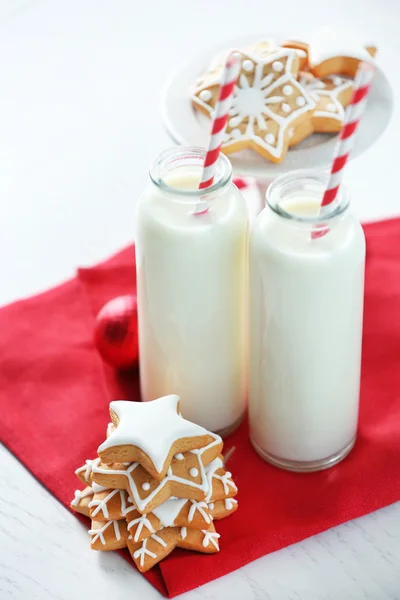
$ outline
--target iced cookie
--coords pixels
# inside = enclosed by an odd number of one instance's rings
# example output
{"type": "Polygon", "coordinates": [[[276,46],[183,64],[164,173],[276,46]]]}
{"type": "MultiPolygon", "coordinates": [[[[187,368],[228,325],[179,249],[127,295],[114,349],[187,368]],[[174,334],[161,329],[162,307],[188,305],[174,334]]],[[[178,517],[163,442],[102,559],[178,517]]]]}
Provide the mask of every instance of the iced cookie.
{"type": "Polygon", "coordinates": [[[71,502],[70,507],[76,512],[88,517],[90,516],[90,509],[89,504],[93,497],[93,489],[89,486],[82,490],[76,490],[74,494],[74,498],[71,502]]]}
{"type": "Polygon", "coordinates": [[[219,551],[219,544],[218,540],[221,535],[217,533],[213,524],[206,530],[200,530],[202,531],[186,528],[181,528],[179,534],[179,538],[177,546],[185,549],[198,551],[204,553],[214,553],[219,551]]]}
{"type": "Polygon", "coordinates": [[[172,552],[177,545],[180,529],[177,527],[165,528],[153,534],[142,541],[136,542],[129,535],[127,542],[127,546],[132,558],[140,572],[145,572],[151,568],[172,552]]]}
{"type": "Polygon", "coordinates": [[[212,442],[213,438],[207,430],[183,418],[179,413],[179,396],[171,395],[149,402],[136,402],[120,401],[110,402],[110,415],[115,428],[98,448],[98,453],[103,463],[126,462],[136,462],[143,466],[153,477],[159,481],[165,476],[174,455],[191,450],[202,448],[212,442]]]}
{"type": "Polygon", "coordinates": [[[343,35],[341,36],[334,32],[329,30],[323,31],[314,39],[309,42],[309,64],[311,72],[317,77],[321,78],[330,75],[342,75],[354,78],[358,67],[361,61],[372,63],[376,52],[376,48],[373,44],[363,43],[351,36],[343,35]]]}
{"type": "Polygon", "coordinates": [[[214,553],[219,551],[219,545],[218,540],[220,536],[215,530],[213,524],[206,530],[195,530],[183,527],[182,528],[176,527],[165,528],[153,534],[147,538],[137,543],[129,536],[127,544],[130,553],[139,571],[143,572],[147,571],[173,551],[174,547],[179,547],[204,553],[214,553]]]}
{"type": "Polygon", "coordinates": [[[209,503],[208,507],[213,519],[218,520],[228,517],[236,511],[238,507],[238,503],[236,499],[232,498],[226,498],[226,499],[213,502],[209,503]]]}
{"type": "Polygon", "coordinates": [[[313,128],[315,132],[339,132],[343,124],[345,114],[345,110],[351,99],[353,87],[353,80],[336,75],[329,75],[322,78],[315,78],[310,81],[302,80],[302,83],[316,102],[316,107],[313,113],[312,120],[313,128]]]}
{"type": "Polygon", "coordinates": [[[309,51],[309,46],[305,43],[300,41],[292,40],[286,40],[282,45],[282,47],[294,49],[297,53],[299,57],[299,69],[302,70],[309,68],[309,59],[308,55],[309,51]]]}
{"type": "Polygon", "coordinates": [[[177,453],[172,460],[166,476],[161,482],[151,476],[139,463],[106,465],[101,463],[93,467],[92,477],[95,482],[108,488],[117,489],[126,489],[133,500],[137,510],[142,514],[151,512],[158,506],[172,496],[200,501],[205,499],[209,491],[214,471],[218,475],[224,472],[221,459],[215,457],[220,453],[221,443],[219,436],[212,434],[213,442],[203,448],[183,453],[177,453]]]}
{"type": "Polygon", "coordinates": [[[163,528],[176,526],[183,527],[188,527],[199,530],[208,528],[212,522],[212,518],[206,501],[198,501],[172,498],[163,503],[152,512],[145,514],[141,514],[136,511],[131,512],[127,517],[129,533],[132,537],[134,542],[140,541],[163,528]]]}
{"type": "Polygon", "coordinates": [[[100,521],[92,520],[91,524],[91,528],[88,532],[91,538],[91,548],[95,550],[100,550],[105,551],[121,549],[126,547],[127,543],[128,533],[126,519],[121,520],[116,520],[100,521]]]}
{"type": "Polygon", "coordinates": [[[311,135],[314,131],[311,119],[297,125],[299,126],[289,128],[288,134],[289,138],[289,147],[293,147],[311,135]]]}
{"type": "Polygon", "coordinates": [[[133,502],[124,489],[105,489],[101,486],[97,486],[97,484],[93,483],[93,488],[94,494],[88,505],[90,512],[90,516],[93,520],[102,521],[123,519],[129,512],[134,510],[133,502]]]}
{"type": "MultiPolygon", "coordinates": [[[[289,128],[295,129],[306,120],[310,121],[315,104],[296,79],[299,68],[299,57],[294,49],[274,49],[262,58],[243,52],[239,53],[241,61],[241,70],[235,90],[224,139],[221,150],[227,154],[247,148],[252,148],[266,158],[274,162],[282,162],[289,145],[289,128]]],[[[219,79],[193,91],[192,101],[199,110],[212,117],[219,91],[219,79]]]]}
{"type": "Polygon", "coordinates": [[[90,459],[86,460],[84,465],[75,470],[76,475],[81,482],[87,485],[91,485],[92,479],[92,472],[93,464],[99,464],[101,459],[97,458],[92,460],[90,459]]]}

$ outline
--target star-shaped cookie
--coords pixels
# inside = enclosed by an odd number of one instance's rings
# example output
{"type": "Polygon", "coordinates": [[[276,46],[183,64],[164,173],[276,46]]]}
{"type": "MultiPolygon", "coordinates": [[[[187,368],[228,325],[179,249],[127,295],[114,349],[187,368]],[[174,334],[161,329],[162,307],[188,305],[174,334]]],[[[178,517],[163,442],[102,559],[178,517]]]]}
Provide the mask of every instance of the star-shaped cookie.
{"type": "Polygon", "coordinates": [[[88,532],[91,537],[91,548],[95,550],[115,550],[125,548],[127,544],[128,534],[126,519],[118,520],[98,521],[92,520],[91,524],[91,528],[88,532]]]}
{"type": "Polygon", "coordinates": [[[148,402],[115,401],[110,403],[110,413],[115,429],[109,433],[108,438],[98,447],[98,455],[104,463],[125,462],[139,462],[156,480],[162,480],[168,470],[172,458],[175,454],[204,447],[213,440],[209,432],[203,428],[183,418],[179,413],[179,397],[174,394],[148,402]]]}
{"type": "Polygon", "coordinates": [[[127,544],[130,553],[139,571],[144,572],[148,570],[172,552],[174,548],[178,547],[198,551],[204,553],[214,553],[219,551],[219,545],[218,540],[220,536],[215,530],[212,523],[209,528],[204,530],[196,530],[183,527],[167,527],[136,543],[131,536],[128,537],[127,544]]]}
{"type": "Polygon", "coordinates": [[[305,78],[300,80],[302,84],[316,102],[316,106],[311,119],[314,131],[317,132],[340,132],[344,121],[345,110],[351,99],[353,87],[353,80],[348,78],[335,75],[328,75],[322,78],[307,79],[305,78]]]}
{"type": "Polygon", "coordinates": [[[174,456],[163,480],[159,481],[150,475],[139,463],[106,465],[102,463],[93,465],[92,480],[105,487],[116,489],[126,489],[136,508],[142,514],[151,512],[158,506],[172,496],[196,500],[210,500],[215,488],[216,500],[228,496],[227,490],[231,490],[231,496],[235,495],[236,487],[231,478],[231,474],[224,469],[222,460],[218,457],[221,449],[221,442],[219,436],[211,434],[214,440],[206,447],[182,453],[178,453],[174,456]]]}
{"type": "MultiPolygon", "coordinates": [[[[237,53],[241,61],[241,69],[235,90],[222,148],[223,152],[227,154],[246,148],[252,148],[263,156],[274,162],[282,162],[289,145],[289,128],[294,130],[304,122],[310,121],[315,103],[296,79],[300,60],[296,50],[271,47],[270,51],[266,50],[261,56],[242,51],[237,53]]],[[[195,88],[192,98],[195,107],[212,117],[214,112],[220,85],[219,79],[208,81],[202,86],[195,88]]]]}

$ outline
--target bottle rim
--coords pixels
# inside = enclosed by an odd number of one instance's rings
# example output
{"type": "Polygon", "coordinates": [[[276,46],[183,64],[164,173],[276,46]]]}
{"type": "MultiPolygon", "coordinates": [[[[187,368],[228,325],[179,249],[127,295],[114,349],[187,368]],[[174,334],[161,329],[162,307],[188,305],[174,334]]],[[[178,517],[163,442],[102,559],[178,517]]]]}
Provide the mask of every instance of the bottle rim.
{"type": "Polygon", "coordinates": [[[165,182],[165,176],[180,167],[192,165],[198,167],[203,167],[206,152],[205,148],[198,146],[181,146],[170,148],[161,153],[156,159],[152,165],[149,172],[150,178],[153,184],[163,192],[174,197],[181,197],[187,200],[200,201],[204,198],[222,191],[231,184],[232,178],[232,167],[230,161],[224,154],[220,153],[217,161],[214,182],[212,185],[205,189],[185,189],[172,186],[165,182]]]}
{"type": "Polygon", "coordinates": [[[312,190],[313,196],[317,192],[321,200],[329,180],[329,174],[325,172],[309,169],[300,169],[286,174],[279,177],[271,183],[266,192],[266,203],[273,212],[279,216],[294,222],[313,224],[325,223],[330,220],[339,217],[346,211],[349,206],[349,193],[347,187],[341,184],[335,200],[330,204],[324,207],[318,215],[307,216],[294,213],[284,208],[281,204],[283,197],[293,195],[302,188],[305,188],[301,195],[306,195],[308,186],[310,193],[312,190]]]}

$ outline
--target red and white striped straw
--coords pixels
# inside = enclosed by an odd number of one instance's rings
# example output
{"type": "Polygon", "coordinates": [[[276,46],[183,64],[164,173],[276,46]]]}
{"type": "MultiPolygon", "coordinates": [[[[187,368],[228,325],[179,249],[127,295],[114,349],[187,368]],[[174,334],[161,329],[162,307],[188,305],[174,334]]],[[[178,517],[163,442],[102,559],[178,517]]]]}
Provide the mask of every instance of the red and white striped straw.
{"type": "Polygon", "coordinates": [[[205,189],[213,184],[217,162],[225,133],[228,117],[228,113],[231,107],[236,82],[240,71],[241,63],[233,52],[227,58],[222,76],[218,99],[216,104],[210,139],[208,149],[205,158],[201,180],[199,185],[199,189],[205,189]]]}
{"type": "Polygon", "coordinates": [[[330,205],[336,199],[343,176],[344,168],[354,144],[355,134],[360,121],[365,109],[367,98],[375,72],[375,68],[370,63],[361,62],[358,68],[354,82],[354,87],[351,100],[345,112],[344,123],[335,150],[328,184],[323,197],[321,205],[321,212],[323,212],[323,207],[330,205]]]}

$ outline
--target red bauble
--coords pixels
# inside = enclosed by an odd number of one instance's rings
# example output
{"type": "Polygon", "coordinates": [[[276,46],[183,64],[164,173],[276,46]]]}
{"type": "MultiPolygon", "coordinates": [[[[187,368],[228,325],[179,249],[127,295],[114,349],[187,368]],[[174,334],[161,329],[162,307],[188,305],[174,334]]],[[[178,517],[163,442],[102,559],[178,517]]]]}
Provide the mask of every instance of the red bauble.
{"type": "Polygon", "coordinates": [[[106,303],[97,315],[94,336],[94,341],[97,348],[104,361],[117,368],[126,368],[135,365],[138,361],[138,336],[137,313],[137,301],[135,296],[131,295],[126,295],[115,298],[106,303]]]}

